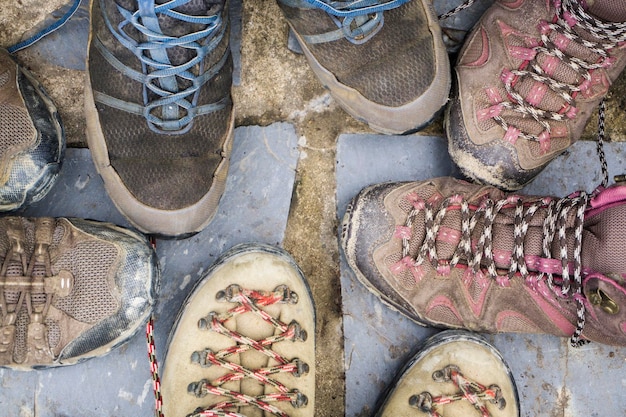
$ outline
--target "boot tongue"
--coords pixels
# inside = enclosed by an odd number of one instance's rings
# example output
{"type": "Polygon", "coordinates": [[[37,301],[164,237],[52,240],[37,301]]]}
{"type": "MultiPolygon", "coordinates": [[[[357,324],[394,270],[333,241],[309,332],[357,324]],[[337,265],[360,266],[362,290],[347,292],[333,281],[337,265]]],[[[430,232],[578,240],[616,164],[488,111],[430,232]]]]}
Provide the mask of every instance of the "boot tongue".
{"type": "Polygon", "coordinates": [[[587,0],[586,3],[588,12],[597,18],[606,22],[626,22],[626,3],[622,0],[587,0]]]}
{"type": "Polygon", "coordinates": [[[591,207],[586,214],[584,224],[581,256],[583,268],[589,268],[604,275],[613,273],[626,274],[626,220],[626,186],[618,186],[607,189],[594,198],[591,202],[591,207]]]}

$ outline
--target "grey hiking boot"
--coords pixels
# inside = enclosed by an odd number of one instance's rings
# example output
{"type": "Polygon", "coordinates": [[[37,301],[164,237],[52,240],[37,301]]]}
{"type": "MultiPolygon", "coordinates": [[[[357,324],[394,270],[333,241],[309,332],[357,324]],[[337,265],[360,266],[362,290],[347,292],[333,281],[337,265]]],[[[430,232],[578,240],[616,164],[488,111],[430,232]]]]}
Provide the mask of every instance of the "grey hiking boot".
{"type": "Polygon", "coordinates": [[[142,325],[151,314],[158,278],[156,255],[143,235],[110,224],[77,219],[4,217],[0,221],[0,367],[25,370],[74,364],[85,359],[103,355],[126,342],[142,325]]]}
{"type": "Polygon", "coordinates": [[[225,1],[201,0],[140,2],[128,0],[93,0],[91,8],[91,33],[89,49],[86,105],[88,143],[97,168],[104,181],[107,192],[119,210],[132,224],[145,233],[174,237],[186,236],[202,230],[214,216],[225,185],[233,134],[233,111],[231,97],[232,61],[229,46],[229,24],[225,1]]]}
{"type": "Polygon", "coordinates": [[[588,120],[626,65],[626,2],[615,0],[580,1],[576,0],[497,0],[483,16],[465,42],[456,66],[457,86],[447,110],[446,125],[450,155],[465,175],[476,181],[515,191],[528,183],[551,161],[579,139],[588,120]]]}
{"type": "Polygon", "coordinates": [[[301,271],[288,254],[279,249],[264,245],[249,244],[236,246],[222,256],[198,283],[183,305],[169,339],[161,388],[164,415],[170,417],[221,415],[254,416],[273,415],[296,417],[313,417],[315,409],[315,310],[308,285],[301,271]]]}
{"type": "Polygon", "coordinates": [[[313,71],[337,102],[353,117],[368,124],[373,129],[383,133],[398,134],[414,131],[423,127],[432,120],[447,101],[450,88],[449,59],[443,42],[440,27],[430,1],[420,0],[404,0],[357,2],[335,2],[327,0],[277,0],[313,71]]]}
{"type": "Polygon", "coordinates": [[[608,188],[600,187],[591,195],[581,192],[562,198],[507,194],[493,187],[477,185],[450,178],[439,178],[421,182],[378,184],[364,189],[352,202],[344,218],[342,243],[347,260],[359,280],[386,303],[419,323],[435,326],[494,333],[499,332],[542,333],[571,338],[575,346],[585,339],[611,345],[626,346],[626,183],[619,183],[608,188]]]}
{"type": "Polygon", "coordinates": [[[448,330],[439,333],[427,340],[416,355],[403,368],[393,387],[385,398],[375,417],[416,416],[447,417],[519,417],[520,409],[517,388],[510,370],[504,359],[495,347],[490,344],[482,337],[472,333],[463,331],[448,330]]]}
{"type": "Polygon", "coordinates": [[[20,209],[43,198],[55,183],[59,173],[65,149],[65,134],[56,108],[39,83],[29,72],[17,64],[11,55],[0,48],[0,211],[10,211],[20,209]]]}

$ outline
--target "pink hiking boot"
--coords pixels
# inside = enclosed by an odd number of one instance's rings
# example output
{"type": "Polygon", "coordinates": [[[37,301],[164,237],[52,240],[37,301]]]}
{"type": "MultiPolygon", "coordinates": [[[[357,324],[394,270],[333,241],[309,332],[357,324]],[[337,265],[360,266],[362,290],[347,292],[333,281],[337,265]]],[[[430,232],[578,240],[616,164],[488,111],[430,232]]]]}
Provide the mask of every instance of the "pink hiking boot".
{"type": "Polygon", "coordinates": [[[389,183],[370,186],[354,198],[344,217],[342,243],[347,260],[361,282],[386,303],[419,323],[441,327],[462,328],[482,332],[546,333],[564,337],[571,336],[573,345],[585,339],[611,345],[626,346],[626,236],[626,183],[619,183],[608,188],[600,187],[591,195],[581,192],[563,198],[527,196],[507,194],[493,187],[477,185],[450,178],[440,178],[423,182],[389,183]]]}
{"type": "Polygon", "coordinates": [[[579,139],[586,124],[626,65],[626,2],[620,0],[498,0],[487,10],[466,40],[455,69],[457,76],[457,86],[447,109],[446,127],[451,157],[467,177],[479,182],[510,190],[520,189],[542,171],[546,165],[579,139]]]}

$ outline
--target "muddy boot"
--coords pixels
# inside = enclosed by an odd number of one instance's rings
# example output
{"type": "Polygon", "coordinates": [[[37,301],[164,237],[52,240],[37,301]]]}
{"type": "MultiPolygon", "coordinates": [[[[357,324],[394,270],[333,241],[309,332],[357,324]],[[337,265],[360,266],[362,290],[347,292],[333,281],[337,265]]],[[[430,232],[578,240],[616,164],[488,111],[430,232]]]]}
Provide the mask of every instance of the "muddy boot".
{"type": "Polygon", "coordinates": [[[5,217],[0,219],[0,366],[25,370],[73,364],[86,359],[103,355],[126,342],[145,322],[151,314],[159,276],[155,252],[146,239],[138,233],[106,223],[76,219],[5,217]]]}
{"type": "Polygon", "coordinates": [[[169,417],[224,415],[219,413],[236,413],[243,416],[287,415],[293,417],[313,417],[315,408],[315,310],[308,285],[301,271],[288,254],[279,249],[263,245],[239,245],[223,255],[199,282],[184,303],[171,334],[165,359],[162,383],[163,413],[169,417]]]}
{"type": "Polygon", "coordinates": [[[546,165],[579,139],[588,120],[626,65],[626,2],[615,0],[524,0],[518,1],[498,0],[483,16],[465,42],[456,66],[457,84],[447,110],[446,126],[450,156],[466,176],[478,182],[510,190],[522,188],[544,169],[546,165]]]}
{"type": "Polygon", "coordinates": [[[226,1],[192,0],[178,2],[118,0],[92,0],[91,25],[86,92],[87,139],[96,167],[113,202],[123,215],[136,227],[146,233],[171,237],[186,237],[201,230],[212,220],[224,190],[233,138],[233,107],[230,93],[232,82],[232,61],[229,46],[228,8],[226,1]]]}
{"type": "Polygon", "coordinates": [[[507,194],[493,187],[477,185],[450,178],[439,178],[421,182],[379,184],[365,188],[351,203],[344,218],[342,244],[347,260],[361,282],[386,303],[418,322],[439,327],[460,328],[483,332],[545,333],[563,337],[571,336],[575,345],[585,339],[611,345],[626,346],[626,182],[607,188],[600,187],[591,195],[581,192],[562,198],[507,194]]]}
{"type": "Polygon", "coordinates": [[[8,211],[20,209],[43,198],[55,183],[60,169],[65,150],[65,134],[56,108],[39,83],[29,72],[17,64],[9,53],[0,48],[0,211],[8,211]]]}
{"type": "Polygon", "coordinates": [[[480,336],[469,332],[449,330],[437,334],[426,341],[419,351],[406,365],[400,373],[393,386],[384,399],[375,417],[409,416],[450,417],[518,417],[520,413],[519,399],[515,382],[508,366],[497,349],[480,336]]]}
{"type": "Polygon", "coordinates": [[[278,0],[292,31],[315,74],[343,109],[357,119],[366,123],[373,129],[383,133],[398,134],[419,130],[432,120],[447,101],[451,83],[448,57],[437,18],[430,1],[418,0],[408,1],[404,0],[356,2],[335,2],[327,0],[278,0]]]}

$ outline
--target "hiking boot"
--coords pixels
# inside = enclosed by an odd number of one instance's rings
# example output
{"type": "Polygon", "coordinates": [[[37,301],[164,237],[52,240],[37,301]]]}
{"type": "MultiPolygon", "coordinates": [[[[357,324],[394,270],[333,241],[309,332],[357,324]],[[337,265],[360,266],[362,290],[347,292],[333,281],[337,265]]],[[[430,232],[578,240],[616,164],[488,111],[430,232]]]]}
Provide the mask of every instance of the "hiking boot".
{"type": "Polygon", "coordinates": [[[450,178],[439,178],[423,182],[378,184],[364,189],[352,202],[344,218],[342,242],[347,260],[361,282],[386,303],[419,323],[440,327],[461,328],[481,332],[506,332],[545,333],[563,337],[572,335],[572,344],[580,344],[581,338],[611,345],[626,346],[626,182],[605,189],[601,187],[591,196],[581,191],[565,198],[526,196],[505,193],[493,187],[477,185],[450,178]]]}
{"type": "Polygon", "coordinates": [[[476,181],[514,191],[529,183],[551,161],[579,139],[588,120],[626,64],[626,2],[615,0],[498,0],[484,15],[468,37],[460,54],[456,68],[457,86],[447,110],[446,125],[451,157],[465,175],[476,181]]]}
{"type": "Polygon", "coordinates": [[[433,119],[448,99],[450,84],[449,61],[438,21],[430,1],[416,0],[371,1],[362,6],[355,2],[332,2],[328,0],[278,0],[291,29],[316,76],[341,106],[353,117],[368,124],[374,130],[389,134],[400,134],[419,130],[433,119]]]}
{"type": "Polygon", "coordinates": [[[107,192],[119,210],[132,224],[145,233],[173,237],[184,237],[202,230],[212,219],[224,190],[233,138],[233,111],[230,93],[232,81],[232,61],[228,44],[229,25],[225,1],[192,0],[173,2],[158,1],[140,2],[128,0],[92,0],[91,23],[86,92],[87,139],[97,169],[103,179],[107,192]]]}
{"type": "Polygon", "coordinates": [[[55,183],[59,173],[65,149],[65,134],[56,108],[38,81],[26,70],[17,64],[11,55],[0,48],[0,211],[10,211],[22,208],[42,199],[55,183]]]}
{"type": "Polygon", "coordinates": [[[2,217],[0,224],[0,366],[25,370],[73,364],[89,358],[103,355],[127,341],[146,320],[152,309],[158,276],[155,253],[142,235],[110,224],[78,219],[2,217]]]}
{"type": "Polygon", "coordinates": [[[169,338],[161,389],[164,415],[170,417],[182,417],[192,415],[216,415],[229,412],[245,416],[254,416],[267,414],[296,417],[314,417],[315,404],[315,311],[309,288],[301,271],[288,254],[279,249],[263,245],[239,245],[222,256],[198,283],[183,305],[169,338]]]}
{"type": "Polygon", "coordinates": [[[500,353],[482,337],[469,332],[449,330],[438,333],[427,340],[420,350],[405,366],[377,412],[376,417],[409,416],[426,415],[436,417],[519,417],[520,409],[516,385],[510,370],[500,353]]]}

